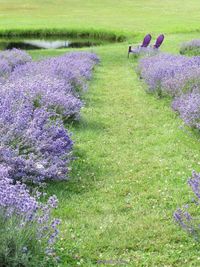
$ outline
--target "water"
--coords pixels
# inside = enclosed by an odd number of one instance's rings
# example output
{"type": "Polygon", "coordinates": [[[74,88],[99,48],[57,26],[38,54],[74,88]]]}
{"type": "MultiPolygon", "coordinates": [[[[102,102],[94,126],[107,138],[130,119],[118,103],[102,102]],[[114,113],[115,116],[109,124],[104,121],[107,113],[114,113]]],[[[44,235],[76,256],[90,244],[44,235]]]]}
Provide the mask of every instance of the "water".
{"type": "Polygon", "coordinates": [[[78,48],[96,46],[100,45],[105,44],[105,42],[100,40],[84,39],[66,39],[62,40],[58,38],[58,39],[51,40],[53,39],[32,39],[34,38],[26,39],[25,38],[21,39],[17,38],[17,39],[10,38],[8,39],[0,39],[0,50],[3,50],[15,48],[26,50],[39,49],[52,49],[73,48],[78,48]]]}

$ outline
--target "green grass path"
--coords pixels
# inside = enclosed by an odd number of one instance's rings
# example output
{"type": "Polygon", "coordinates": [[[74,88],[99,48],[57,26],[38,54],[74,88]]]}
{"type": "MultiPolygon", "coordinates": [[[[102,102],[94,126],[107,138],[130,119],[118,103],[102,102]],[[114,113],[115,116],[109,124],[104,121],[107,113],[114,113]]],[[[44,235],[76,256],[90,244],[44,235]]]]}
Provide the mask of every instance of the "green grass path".
{"type": "MultiPolygon", "coordinates": [[[[126,60],[126,45],[118,45],[110,47],[95,48],[101,59],[101,64],[97,67],[88,92],[85,97],[86,105],[82,113],[81,123],[72,127],[76,143],[75,148],[75,153],[78,157],[72,167],[71,181],[49,185],[49,194],[54,193],[60,198],[60,207],[56,213],[62,219],[61,240],[59,244],[59,251],[63,256],[64,266],[97,266],[96,260],[122,260],[127,261],[126,266],[198,266],[200,262],[198,245],[175,225],[172,217],[175,209],[189,200],[189,192],[186,182],[187,178],[193,169],[199,171],[200,144],[196,135],[191,132],[187,133],[180,128],[182,122],[171,109],[169,100],[159,100],[145,92],[143,83],[139,80],[134,70],[133,60],[126,60]]],[[[114,266],[119,266],[116,261],[114,266]]]]}

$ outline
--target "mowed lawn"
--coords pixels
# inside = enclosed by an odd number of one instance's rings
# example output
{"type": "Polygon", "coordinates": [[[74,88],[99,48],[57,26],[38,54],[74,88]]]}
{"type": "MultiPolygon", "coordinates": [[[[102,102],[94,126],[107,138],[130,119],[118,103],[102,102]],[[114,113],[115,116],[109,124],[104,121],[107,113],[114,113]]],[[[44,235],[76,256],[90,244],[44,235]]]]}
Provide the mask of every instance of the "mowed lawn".
{"type": "MultiPolygon", "coordinates": [[[[62,219],[61,240],[58,245],[58,250],[62,257],[62,263],[58,266],[99,266],[98,261],[102,260],[113,261],[114,266],[119,266],[126,260],[125,266],[196,266],[200,265],[199,245],[191,238],[186,235],[173,221],[173,213],[177,207],[189,201],[191,194],[186,182],[193,169],[200,171],[200,136],[187,129],[182,127],[182,122],[170,107],[170,101],[166,99],[156,99],[156,97],[145,92],[145,86],[138,78],[135,72],[136,62],[132,59],[128,60],[126,56],[126,44],[114,45],[90,49],[98,54],[101,58],[101,64],[96,67],[95,73],[85,97],[86,105],[82,112],[82,117],[80,123],[70,126],[75,142],[75,154],[77,158],[72,165],[72,172],[69,182],[52,183],[48,187],[48,194],[54,193],[59,197],[60,205],[56,215],[62,219]]],[[[178,53],[179,42],[196,37],[192,35],[169,35],[165,49],[178,53]]],[[[54,55],[54,51],[31,52],[36,59],[42,55],[54,55]]],[[[64,53],[59,49],[56,54],[64,53]]]]}
{"type": "Polygon", "coordinates": [[[79,29],[96,30],[101,29],[109,31],[114,30],[128,34],[150,32],[177,32],[194,31],[200,29],[200,20],[199,16],[200,10],[200,4],[199,0],[164,0],[166,1],[157,0],[72,0],[0,0],[0,30],[3,31],[7,29],[56,29],[79,29]]]}
{"type": "MultiPolygon", "coordinates": [[[[101,63],[96,68],[92,80],[89,84],[89,89],[84,98],[86,104],[83,110],[80,122],[67,126],[73,134],[73,139],[75,143],[74,154],[77,158],[73,163],[71,167],[70,181],[48,184],[48,193],[57,195],[60,202],[56,215],[62,219],[60,239],[57,246],[58,253],[61,257],[60,267],[72,266],[105,266],[105,264],[100,265],[100,261],[109,262],[116,266],[156,266],[200,266],[199,245],[176,225],[173,220],[173,211],[190,200],[190,192],[186,182],[192,170],[200,171],[200,136],[190,130],[183,127],[183,123],[171,109],[169,99],[159,99],[145,92],[145,85],[138,78],[135,72],[137,61],[127,59],[127,42],[120,44],[115,44],[92,48],[87,50],[95,52],[101,57],[101,63]]],[[[69,29],[94,31],[103,30],[124,33],[128,39],[137,42],[145,32],[152,32],[154,39],[159,32],[167,33],[162,49],[169,52],[178,53],[180,42],[200,37],[198,33],[190,33],[200,29],[200,21],[199,16],[200,4],[198,0],[187,1],[183,0],[122,0],[59,0],[55,1],[23,0],[0,0],[0,31],[8,30],[53,29],[69,29]]],[[[45,51],[31,51],[35,60],[44,56],[59,55],[67,50],[45,51]]]]}

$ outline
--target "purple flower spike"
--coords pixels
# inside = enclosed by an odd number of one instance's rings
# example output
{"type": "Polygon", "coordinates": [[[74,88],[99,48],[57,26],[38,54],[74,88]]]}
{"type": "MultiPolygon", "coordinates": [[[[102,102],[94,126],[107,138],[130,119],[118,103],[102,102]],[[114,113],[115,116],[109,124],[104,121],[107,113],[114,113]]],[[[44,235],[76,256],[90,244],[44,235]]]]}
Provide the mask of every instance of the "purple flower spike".
{"type": "MultiPolygon", "coordinates": [[[[97,56],[93,54],[85,52],[71,53],[58,57],[44,59],[38,62],[28,62],[28,58],[24,52],[18,52],[14,51],[5,52],[3,60],[16,54],[15,67],[9,75],[7,79],[1,87],[0,94],[0,163],[9,169],[9,172],[13,180],[31,180],[35,182],[39,182],[48,179],[62,180],[67,178],[68,170],[68,164],[72,158],[71,153],[73,145],[70,135],[63,124],[63,120],[72,119],[78,119],[80,115],[80,110],[83,104],[79,97],[80,90],[85,90],[87,82],[91,77],[92,70],[99,60],[97,56]],[[25,61],[29,63],[21,65],[25,61]]],[[[0,63],[1,61],[1,52],[0,54],[0,63]]]]}

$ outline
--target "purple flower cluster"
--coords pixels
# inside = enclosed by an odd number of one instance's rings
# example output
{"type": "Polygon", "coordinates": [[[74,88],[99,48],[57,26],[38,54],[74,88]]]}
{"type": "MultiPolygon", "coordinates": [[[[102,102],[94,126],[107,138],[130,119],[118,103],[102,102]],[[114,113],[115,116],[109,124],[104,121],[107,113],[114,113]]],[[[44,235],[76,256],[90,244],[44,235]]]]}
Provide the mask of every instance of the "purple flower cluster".
{"type": "Polygon", "coordinates": [[[45,59],[38,62],[31,62],[23,66],[18,66],[12,73],[9,78],[7,83],[3,86],[2,90],[6,92],[11,91],[17,91],[22,92],[34,101],[35,105],[45,107],[51,110],[53,110],[65,117],[71,117],[78,118],[82,103],[79,97],[79,91],[87,89],[87,82],[91,77],[93,67],[99,60],[97,55],[86,52],[77,52],[75,53],[70,53],[62,56],[45,59]]]}
{"type": "Polygon", "coordinates": [[[34,104],[28,96],[22,92],[12,91],[13,92],[8,91],[0,100],[0,165],[8,168],[10,174],[14,180],[27,180],[40,181],[46,179],[62,179],[66,178],[67,168],[67,164],[70,159],[70,153],[73,145],[69,135],[62,122],[54,112],[49,112],[46,108],[34,107],[34,104]]]}
{"type": "MultiPolygon", "coordinates": [[[[71,158],[71,154],[73,143],[67,130],[64,126],[63,120],[70,118],[77,119],[79,115],[82,104],[79,94],[87,88],[87,82],[91,77],[92,70],[94,66],[99,60],[97,56],[93,54],[84,52],[72,53],[58,57],[46,59],[36,62],[31,62],[31,58],[24,52],[17,50],[12,50],[0,53],[0,83],[1,87],[0,94],[0,218],[8,222],[16,217],[21,228],[30,230],[30,237],[35,239],[35,228],[36,230],[37,238],[42,244],[46,241],[46,252],[51,254],[53,245],[58,234],[58,226],[60,222],[58,219],[52,219],[52,209],[57,207],[58,202],[56,196],[51,196],[48,200],[46,204],[40,201],[41,192],[37,191],[31,195],[27,187],[22,181],[32,181],[38,183],[47,179],[56,180],[67,179],[68,165],[71,158]]],[[[22,246],[23,253],[27,253],[27,247],[22,246]]],[[[8,231],[14,230],[8,227],[8,231]]]]}
{"type": "Polygon", "coordinates": [[[11,73],[16,67],[24,64],[28,62],[31,62],[31,58],[26,52],[16,49],[11,49],[13,50],[8,50],[0,52],[0,82],[3,83],[8,78],[11,73]]]}
{"type": "Polygon", "coordinates": [[[198,92],[193,91],[185,94],[180,95],[180,96],[175,98],[172,104],[172,106],[174,110],[179,112],[180,116],[188,126],[190,126],[194,128],[200,129],[200,92],[196,91],[198,92]]]}
{"type": "MultiPolygon", "coordinates": [[[[38,182],[42,181],[45,179],[65,179],[68,170],[67,165],[70,159],[70,154],[73,144],[67,131],[64,127],[62,121],[56,118],[55,115],[48,112],[44,109],[32,109],[28,106],[22,113],[17,113],[15,118],[7,124],[5,121],[5,126],[1,128],[0,165],[8,168],[10,174],[14,180],[30,180],[38,182]],[[23,123],[21,120],[21,116],[23,114],[23,123]]],[[[3,125],[5,118],[3,118],[0,124],[3,125]]]]}
{"type": "Polygon", "coordinates": [[[11,217],[13,213],[24,216],[29,220],[36,211],[38,208],[38,204],[35,198],[31,197],[25,185],[18,182],[18,183],[14,185],[12,179],[10,179],[8,171],[5,167],[1,167],[0,170],[0,201],[1,211],[4,210],[5,216],[11,217]]]}
{"type": "Polygon", "coordinates": [[[144,79],[148,86],[150,91],[154,91],[158,89],[163,91],[163,93],[167,92],[173,95],[178,93],[179,89],[182,89],[187,81],[191,79],[190,75],[196,70],[197,71],[200,64],[200,58],[196,57],[191,58],[184,56],[165,54],[161,53],[157,55],[152,57],[147,57],[140,60],[138,69],[141,76],[144,79]],[[186,77],[185,77],[189,71],[191,74],[186,77]]]}
{"type": "MultiPolygon", "coordinates": [[[[189,206],[188,204],[178,209],[174,212],[174,218],[177,223],[186,231],[190,234],[194,236],[195,239],[199,241],[200,235],[200,223],[199,218],[194,215],[192,217],[190,213],[189,214],[189,209],[191,205],[189,206]]],[[[192,200],[193,205],[195,205],[195,210],[199,209],[200,201],[200,173],[193,172],[192,175],[192,177],[188,179],[188,184],[191,188],[195,196],[192,200]]]]}
{"type": "Polygon", "coordinates": [[[48,199],[47,203],[40,202],[40,198],[42,194],[38,191],[35,192],[35,196],[32,196],[29,191],[25,184],[18,182],[13,185],[13,181],[9,175],[9,171],[5,167],[1,167],[0,170],[0,208],[1,216],[4,216],[5,220],[9,220],[12,216],[17,216],[20,222],[19,223],[20,227],[25,227],[27,226],[32,227],[31,225],[37,229],[37,235],[39,239],[46,240],[47,247],[52,246],[55,241],[58,234],[58,230],[57,227],[60,222],[58,219],[52,219],[52,210],[57,208],[58,201],[56,197],[52,196],[48,199]]]}
{"type": "Polygon", "coordinates": [[[187,125],[200,129],[199,119],[200,121],[200,57],[189,57],[177,55],[163,54],[156,55],[158,56],[144,58],[140,61],[139,66],[139,70],[140,76],[144,79],[148,86],[149,92],[159,92],[160,95],[169,95],[175,98],[172,104],[172,106],[175,110],[179,112],[181,117],[187,125]]]}
{"type": "Polygon", "coordinates": [[[181,45],[180,52],[181,54],[194,55],[200,55],[200,41],[199,39],[195,39],[187,42],[185,42],[181,45]]]}
{"type": "Polygon", "coordinates": [[[1,87],[0,96],[0,166],[8,168],[9,173],[14,180],[26,180],[41,181],[45,179],[65,179],[68,171],[67,166],[71,158],[72,142],[70,136],[65,128],[63,124],[63,119],[69,118],[78,118],[82,103],[78,95],[78,90],[85,88],[87,80],[91,78],[91,72],[94,66],[98,61],[97,56],[89,53],[78,52],[80,53],[72,53],[62,56],[48,59],[44,59],[38,62],[32,62],[16,67],[1,87]]]}

